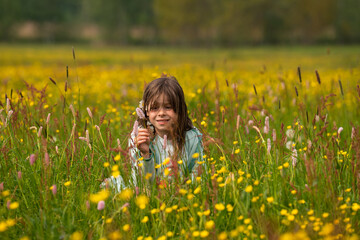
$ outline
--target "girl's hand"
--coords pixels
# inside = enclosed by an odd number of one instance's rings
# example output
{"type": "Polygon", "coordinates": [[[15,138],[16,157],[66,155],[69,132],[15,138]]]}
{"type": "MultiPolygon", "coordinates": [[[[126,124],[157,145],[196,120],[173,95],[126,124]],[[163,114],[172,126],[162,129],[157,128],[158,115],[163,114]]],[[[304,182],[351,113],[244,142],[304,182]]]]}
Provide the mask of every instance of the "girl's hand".
{"type": "Polygon", "coordinates": [[[138,131],[138,135],[135,140],[135,143],[138,149],[140,150],[142,157],[147,158],[148,158],[150,154],[149,153],[150,137],[150,133],[148,129],[139,128],[138,131]]]}

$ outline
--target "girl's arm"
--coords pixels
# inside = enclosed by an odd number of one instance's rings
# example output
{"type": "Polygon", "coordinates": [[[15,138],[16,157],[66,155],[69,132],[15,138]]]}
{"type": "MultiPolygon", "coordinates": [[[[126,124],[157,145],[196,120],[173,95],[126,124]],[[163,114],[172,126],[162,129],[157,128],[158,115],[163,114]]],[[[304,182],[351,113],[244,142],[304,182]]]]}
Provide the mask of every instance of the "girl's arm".
{"type": "MultiPolygon", "coordinates": [[[[133,165],[133,169],[134,169],[138,170],[138,166],[141,166],[142,172],[146,178],[147,174],[151,174],[151,177],[147,177],[147,179],[153,180],[155,175],[154,160],[155,159],[154,152],[149,142],[144,143],[140,143],[142,144],[141,149],[144,149],[144,144],[149,146],[146,146],[149,150],[148,154],[143,154],[136,145],[136,140],[134,132],[132,132],[129,140],[130,152],[131,157],[133,165]]],[[[134,182],[136,181],[136,174],[134,170],[132,173],[134,182]]],[[[142,134],[142,130],[139,129],[139,133],[138,138],[142,134]]]]}
{"type": "Polygon", "coordinates": [[[198,175],[198,161],[202,161],[203,159],[203,151],[202,138],[202,134],[195,128],[193,129],[188,131],[186,135],[186,144],[185,148],[186,150],[187,162],[186,164],[187,168],[186,170],[189,174],[192,180],[198,175]]]}

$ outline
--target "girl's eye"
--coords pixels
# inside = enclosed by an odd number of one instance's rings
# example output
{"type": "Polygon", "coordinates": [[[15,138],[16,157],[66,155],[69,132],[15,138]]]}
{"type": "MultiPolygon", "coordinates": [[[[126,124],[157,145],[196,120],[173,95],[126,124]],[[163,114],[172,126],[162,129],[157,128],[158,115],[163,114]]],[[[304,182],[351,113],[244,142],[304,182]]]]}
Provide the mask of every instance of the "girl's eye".
{"type": "Polygon", "coordinates": [[[172,109],[172,106],[170,105],[164,107],[167,109],[172,109]]]}

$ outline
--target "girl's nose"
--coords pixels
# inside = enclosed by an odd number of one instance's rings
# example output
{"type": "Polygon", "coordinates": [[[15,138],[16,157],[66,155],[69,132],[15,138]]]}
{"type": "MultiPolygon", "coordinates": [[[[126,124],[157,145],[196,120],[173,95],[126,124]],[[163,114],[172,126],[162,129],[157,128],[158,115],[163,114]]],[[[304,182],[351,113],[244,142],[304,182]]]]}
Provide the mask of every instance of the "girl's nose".
{"type": "Polygon", "coordinates": [[[160,107],[158,111],[158,115],[165,115],[166,112],[164,107],[160,107]]]}

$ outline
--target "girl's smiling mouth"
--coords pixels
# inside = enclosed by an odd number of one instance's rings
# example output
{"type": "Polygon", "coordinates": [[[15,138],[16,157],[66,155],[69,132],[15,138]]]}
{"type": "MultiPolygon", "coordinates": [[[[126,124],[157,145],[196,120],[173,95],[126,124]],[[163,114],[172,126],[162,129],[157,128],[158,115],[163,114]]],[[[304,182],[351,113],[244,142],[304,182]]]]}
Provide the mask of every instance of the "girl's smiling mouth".
{"type": "Polygon", "coordinates": [[[169,119],[160,119],[155,121],[158,122],[156,123],[163,125],[161,124],[165,124],[171,120],[169,119]]]}

